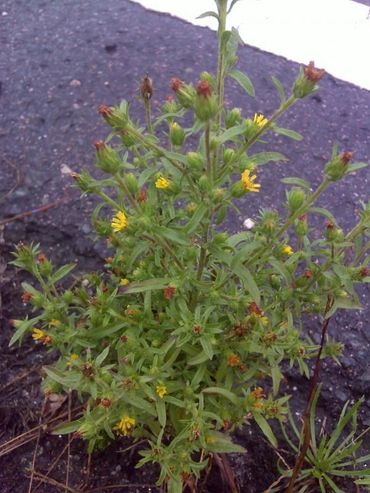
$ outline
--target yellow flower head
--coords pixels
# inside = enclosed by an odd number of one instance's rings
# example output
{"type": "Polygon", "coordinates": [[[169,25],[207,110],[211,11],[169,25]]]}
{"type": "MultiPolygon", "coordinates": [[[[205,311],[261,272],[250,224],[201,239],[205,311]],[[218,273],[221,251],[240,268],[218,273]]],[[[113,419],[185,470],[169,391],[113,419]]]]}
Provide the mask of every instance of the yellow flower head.
{"type": "Polygon", "coordinates": [[[261,190],[259,190],[261,186],[262,185],[254,183],[255,178],[256,180],[256,175],[250,175],[250,170],[246,169],[241,175],[241,179],[244,189],[249,192],[258,192],[261,190]]]}
{"type": "Polygon", "coordinates": [[[72,353],[70,356],[70,360],[72,361],[76,361],[79,357],[76,353],[72,353]]]}
{"type": "Polygon", "coordinates": [[[112,218],[111,226],[112,228],[116,233],[121,231],[127,227],[127,218],[126,214],[122,211],[118,211],[116,215],[112,218]]]}
{"type": "Polygon", "coordinates": [[[291,246],[290,245],[286,245],[282,248],[282,252],[287,255],[289,256],[293,254],[293,250],[291,246]]]}
{"type": "Polygon", "coordinates": [[[254,120],[253,120],[256,125],[260,128],[264,127],[268,122],[268,119],[264,117],[264,115],[263,114],[259,114],[255,113],[254,116],[254,120]]]}
{"type": "Polygon", "coordinates": [[[46,335],[46,333],[42,330],[38,328],[33,328],[33,332],[32,337],[35,341],[40,341],[45,339],[46,335]]]}
{"type": "Polygon", "coordinates": [[[158,396],[162,399],[167,393],[167,387],[163,385],[157,385],[156,388],[156,392],[158,396]]]}
{"type": "Polygon", "coordinates": [[[136,423],[135,419],[128,416],[123,416],[113,429],[118,431],[125,436],[126,436],[131,433],[132,430],[136,423]]]}
{"type": "Polygon", "coordinates": [[[120,284],[121,286],[125,286],[129,284],[129,280],[126,278],[124,278],[120,280],[120,284]]]}
{"type": "Polygon", "coordinates": [[[263,326],[267,326],[269,324],[269,320],[268,317],[264,316],[263,316],[259,318],[261,319],[260,320],[263,326]]]}
{"type": "Polygon", "coordinates": [[[170,186],[170,182],[169,180],[162,176],[159,176],[155,183],[155,187],[158,189],[166,189],[170,186]]]}
{"type": "Polygon", "coordinates": [[[52,319],[49,323],[49,324],[51,327],[55,327],[59,326],[60,322],[60,321],[56,319],[52,319]]]}
{"type": "Polygon", "coordinates": [[[215,443],[216,441],[215,437],[210,435],[206,436],[206,443],[211,445],[215,443]]]}

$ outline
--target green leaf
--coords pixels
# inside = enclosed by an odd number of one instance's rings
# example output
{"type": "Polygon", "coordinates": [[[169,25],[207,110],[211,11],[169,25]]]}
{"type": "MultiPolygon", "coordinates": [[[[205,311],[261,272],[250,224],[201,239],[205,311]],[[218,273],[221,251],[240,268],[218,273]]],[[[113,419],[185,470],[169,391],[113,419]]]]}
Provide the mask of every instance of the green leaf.
{"type": "Polygon", "coordinates": [[[62,279],[70,273],[76,266],[76,264],[66,264],[60,268],[51,276],[50,281],[53,284],[57,283],[58,281],[62,279]]]}
{"type": "Polygon", "coordinates": [[[286,97],[284,89],[281,83],[276,77],[272,76],[272,80],[279,93],[282,104],[286,102],[286,97]]]}
{"type": "Polygon", "coordinates": [[[230,13],[235,4],[239,1],[241,0],[232,0],[228,10],[227,13],[228,14],[230,13]]]}
{"type": "Polygon", "coordinates": [[[204,336],[200,338],[200,342],[204,351],[210,360],[213,358],[214,354],[212,345],[208,337],[204,336]]]}
{"type": "Polygon", "coordinates": [[[100,367],[101,365],[104,361],[108,355],[109,354],[110,346],[108,346],[97,356],[95,361],[97,366],[100,367]]]}
{"type": "Polygon", "coordinates": [[[243,123],[242,125],[238,125],[230,128],[228,129],[220,135],[217,139],[218,143],[221,144],[225,143],[226,141],[231,140],[235,137],[242,134],[246,131],[246,127],[243,123]]]}
{"type": "Polygon", "coordinates": [[[208,387],[202,390],[202,392],[206,394],[214,394],[219,395],[226,398],[231,401],[234,405],[239,405],[240,403],[239,399],[235,394],[228,390],[220,387],[208,387]]]}
{"type": "Polygon", "coordinates": [[[141,173],[140,174],[138,178],[138,187],[141,188],[148,180],[150,178],[157,172],[157,169],[152,167],[145,170],[141,173]]]}
{"type": "Polygon", "coordinates": [[[188,360],[188,365],[197,365],[209,360],[209,358],[207,354],[203,351],[202,351],[195,356],[194,356],[188,360]]]}
{"type": "Polygon", "coordinates": [[[280,383],[282,379],[282,374],[278,366],[276,366],[271,368],[271,373],[273,384],[273,394],[275,395],[278,393],[280,385],[280,383]]]}
{"type": "Polygon", "coordinates": [[[242,88],[246,91],[249,96],[254,97],[255,97],[255,92],[254,87],[251,81],[247,75],[242,72],[238,70],[231,70],[228,75],[239,83],[242,88]]]}
{"type": "Polygon", "coordinates": [[[165,402],[161,399],[160,399],[156,401],[156,408],[158,419],[159,422],[162,427],[165,427],[166,425],[166,409],[165,402]]]}
{"type": "Polygon", "coordinates": [[[346,170],[346,174],[362,169],[368,166],[368,163],[362,162],[357,162],[348,165],[346,170]]]}
{"type": "Polygon", "coordinates": [[[138,293],[153,290],[163,289],[169,285],[172,279],[166,278],[156,278],[154,279],[150,279],[143,281],[137,282],[133,282],[125,286],[121,286],[119,290],[119,294],[127,294],[138,293]]]}
{"type": "Polygon", "coordinates": [[[207,212],[208,208],[205,204],[201,203],[197,207],[191,218],[187,224],[185,225],[184,230],[187,234],[191,234],[195,231],[207,212]]]}
{"type": "Polygon", "coordinates": [[[260,428],[263,433],[270,442],[276,449],[277,446],[277,441],[275,436],[270,426],[267,421],[261,414],[257,413],[253,413],[254,418],[257,424],[260,428]]]}
{"type": "Polygon", "coordinates": [[[163,226],[161,226],[156,228],[156,233],[157,233],[161,236],[173,242],[174,243],[184,246],[189,246],[189,239],[183,232],[183,231],[172,229],[167,228],[163,226]]]}
{"type": "Polygon", "coordinates": [[[297,141],[301,141],[303,138],[303,136],[297,132],[290,129],[289,129],[278,127],[275,126],[273,129],[274,132],[278,134],[283,135],[297,141]]]}
{"type": "Polygon", "coordinates": [[[66,387],[75,388],[80,381],[81,380],[81,376],[69,372],[67,373],[52,367],[44,366],[43,369],[50,378],[55,381],[66,387]]]}
{"type": "Polygon", "coordinates": [[[35,326],[42,317],[40,316],[30,319],[25,319],[21,321],[17,321],[17,325],[15,333],[13,335],[10,340],[9,345],[10,346],[11,346],[16,342],[21,339],[22,339],[26,332],[35,326]]]}
{"type": "Polygon", "coordinates": [[[287,177],[282,179],[281,178],[281,182],[286,184],[302,186],[301,187],[309,191],[311,191],[311,184],[307,181],[303,179],[296,177],[287,177]]]}
{"type": "Polygon", "coordinates": [[[213,431],[209,431],[208,436],[214,440],[207,441],[207,451],[218,453],[245,453],[247,449],[237,444],[233,443],[231,439],[226,435],[219,432],[213,431]]]}
{"type": "Polygon", "coordinates": [[[242,280],[244,287],[250,294],[251,296],[257,304],[260,304],[261,300],[260,292],[258,287],[251,273],[244,265],[239,262],[233,262],[231,267],[233,272],[242,280]]]}
{"type": "Polygon", "coordinates": [[[144,399],[135,395],[134,396],[132,392],[123,392],[120,396],[121,399],[131,405],[137,408],[141,411],[144,411],[150,415],[154,417],[157,417],[157,413],[154,407],[154,406],[149,403],[144,399]]]}
{"type": "Polygon", "coordinates": [[[213,17],[219,20],[219,17],[217,13],[212,11],[207,11],[196,17],[196,19],[200,19],[208,17],[213,17]]]}
{"type": "Polygon", "coordinates": [[[257,153],[249,157],[251,160],[256,166],[263,165],[269,162],[274,161],[274,162],[281,161],[288,161],[288,158],[282,154],[278,152],[260,152],[262,153],[257,153]]]}
{"type": "Polygon", "coordinates": [[[171,477],[168,482],[167,485],[167,487],[168,493],[182,493],[183,491],[183,484],[181,478],[173,478],[171,477]]]}
{"type": "Polygon", "coordinates": [[[332,213],[326,209],[325,208],[317,207],[310,207],[309,210],[309,212],[319,214],[325,217],[335,224],[336,224],[336,220],[332,213]]]}
{"type": "Polygon", "coordinates": [[[57,426],[51,433],[51,434],[56,435],[62,434],[60,435],[68,434],[72,433],[78,430],[81,425],[80,419],[72,422],[63,423],[57,426]]]}

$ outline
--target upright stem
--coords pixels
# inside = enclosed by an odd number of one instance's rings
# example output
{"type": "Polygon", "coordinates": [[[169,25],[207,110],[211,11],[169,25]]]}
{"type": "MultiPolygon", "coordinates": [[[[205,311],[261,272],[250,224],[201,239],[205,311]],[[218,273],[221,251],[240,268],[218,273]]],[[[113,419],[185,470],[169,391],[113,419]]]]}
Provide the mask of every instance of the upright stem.
{"type": "Polygon", "coordinates": [[[218,58],[217,81],[217,89],[219,110],[217,124],[219,130],[221,126],[222,115],[222,111],[224,103],[224,91],[225,63],[225,59],[224,46],[222,46],[222,42],[223,34],[226,28],[227,6],[227,1],[222,1],[218,3],[218,13],[219,17],[218,34],[218,58]]]}
{"type": "MultiPolygon", "coordinates": [[[[331,319],[330,317],[324,320],[322,327],[320,346],[316,359],[314,371],[311,381],[311,384],[308,398],[303,418],[302,430],[303,434],[303,443],[298,457],[297,458],[286,493],[293,493],[293,488],[304,462],[311,441],[310,424],[312,405],[317,389],[319,381],[321,361],[321,356],[323,349],[328,328],[331,319]]],[[[331,296],[328,296],[325,312],[325,316],[333,305],[333,300],[331,296]]]]}
{"type": "Polygon", "coordinates": [[[206,150],[207,170],[207,175],[211,182],[213,182],[212,162],[211,158],[210,143],[210,124],[211,123],[207,122],[205,130],[205,146],[206,150]]]}
{"type": "Polygon", "coordinates": [[[144,101],[146,118],[147,130],[148,133],[153,134],[153,130],[151,122],[151,108],[150,99],[146,98],[145,97],[144,101]]]}

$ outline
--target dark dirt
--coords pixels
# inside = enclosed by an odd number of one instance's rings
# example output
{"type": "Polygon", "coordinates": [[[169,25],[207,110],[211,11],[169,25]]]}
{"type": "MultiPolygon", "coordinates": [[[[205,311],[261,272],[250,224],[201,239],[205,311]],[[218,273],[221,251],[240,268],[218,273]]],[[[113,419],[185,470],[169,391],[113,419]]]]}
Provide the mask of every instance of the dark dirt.
{"type": "MultiPolygon", "coordinates": [[[[205,28],[196,27],[172,17],[148,11],[127,0],[86,1],[64,0],[2,0],[0,23],[0,137],[1,150],[0,197],[12,188],[15,179],[14,166],[20,170],[22,181],[14,193],[1,203],[0,220],[46,205],[62,197],[67,199],[66,204],[7,225],[0,238],[1,322],[0,438],[2,443],[38,424],[41,401],[39,386],[41,365],[51,359],[29,341],[20,348],[7,348],[11,332],[9,318],[20,318],[24,310],[20,302],[20,279],[11,267],[2,274],[2,265],[9,260],[14,243],[22,240],[40,242],[46,252],[56,263],[78,260],[82,269],[89,270],[100,264],[103,255],[92,239],[89,215],[94,201],[81,198],[61,170],[67,166],[76,171],[86,168],[94,173],[94,153],[92,143],[108,133],[97,114],[98,104],[114,104],[124,97],[132,102],[132,114],[141,118],[143,111],[136,97],[140,78],[148,72],[155,83],[154,112],[158,111],[169,91],[169,79],[175,76],[194,83],[202,70],[215,71],[216,34],[205,28]]],[[[304,101],[285,116],[281,124],[298,131],[306,137],[301,143],[278,137],[270,147],[284,152],[289,158],[288,164],[270,166],[261,173],[262,193],[247,202],[241,201],[241,216],[228,219],[229,231],[241,230],[244,218],[255,216],[262,201],[266,207],[276,205],[283,197],[282,177],[299,175],[317,185],[334,141],[344,150],[354,150],[357,161],[370,161],[370,92],[328,76],[322,82],[320,92],[304,101]]],[[[366,396],[360,415],[361,426],[370,425],[370,319],[369,288],[361,292],[365,307],[361,312],[339,313],[329,331],[346,345],[340,367],[332,362],[323,364],[323,387],[320,412],[330,420],[334,419],[344,402],[366,396]]],[[[298,70],[297,64],[244,45],[240,50],[239,68],[248,72],[257,90],[257,99],[248,98],[233,82],[227,85],[227,105],[240,107],[250,116],[256,111],[269,115],[278,105],[278,96],[270,77],[275,74],[289,90],[298,70]]],[[[247,426],[236,437],[248,450],[247,455],[231,457],[243,493],[260,493],[276,478],[274,454],[254,430],[247,426]]],[[[117,453],[126,446],[118,443],[97,454],[93,462],[91,487],[105,484],[154,483],[156,473],[150,468],[138,471],[133,468],[135,456],[117,453]]],[[[366,170],[339,183],[321,199],[321,204],[335,211],[345,232],[353,225],[361,200],[368,199],[370,171],[366,170]]],[[[27,468],[31,465],[34,446],[32,442],[1,458],[0,493],[28,492],[27,468]]],[[[64,439],[45,435],[41,440],[36,465],[39,471],[45,472],[66,443],[64,439]]],[[[294,409],[299,413],[303,409],[309,383],[288,370],[286,391],[293,394],[294,409]]],[[[78,487],[86,459],[82,443],[72,442],[71,485],[78,487]]],[[[63,481],[66,463],[61,460],[52,475],[56,480],[63,481]]],[[[314,320],[306,327],[315,341],[319,335],[319,322],[314,320]]],[[[211,482],[209,491],[217,492],[221,489],[217,473],[211,482]]],[[[48,484],[37,489],[41,493],[61,491],[48,484]]],[[[132,486],[115,491],[157,491],[132,486]]]]}

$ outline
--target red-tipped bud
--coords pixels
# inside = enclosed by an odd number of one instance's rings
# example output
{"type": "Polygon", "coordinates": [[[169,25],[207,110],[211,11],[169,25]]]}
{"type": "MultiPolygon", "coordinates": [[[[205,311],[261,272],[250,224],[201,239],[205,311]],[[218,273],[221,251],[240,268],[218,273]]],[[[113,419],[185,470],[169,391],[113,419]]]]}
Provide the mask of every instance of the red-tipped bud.
{"type": "Polygon", "coordinates": [[[351,161],[353,156],[353,152],[349,151],[346,151],[342,153],[340,157],[343,164],[346,165],[351,161]]]}
{"type": "Polygon", "coordinates": [[[143,79],[140,88],[141,94],[144,100],[148,100],[152,97],[153,91],[153,85],[152,80],[147,74],[143,79]]]}
{"type": "Polygon", "coordinates": [[[304,74],[306,78],[307,79],[312,82],[316,82],[320,81],[323,77],[325,73],[325,70],[316,68],[314,63],[315,62],[311,61],[308,66],[304,68],[304,74]]]}
{"type": "Polygon", "coordinates": [[[165,299],[170,300],[171,300],[176,292],[176,288],[172,287],[169,286],[169,287],[164,288],[164,295],[165,299]]]}
{"type": "Polygon", "coordinates": [[[367,267],[365,267],[360,270],[360,274],[362,278],[369,277],[370,275],[370,269],[367,267]]]}
{"type": "Polygon", "coordinates": [[[106,105],[100,105],[98,111],[101,116],[106,119],[110,117],[112,114],[112,109],[106,105]]]}
{"type": "Polygon", "coordinates": [[[184,82],[181,80],[177,78],[172,78],[170,82],[170,88],[175,92],[177,92],[184,87],[184,82]]]}
{"type": "Polygon", "coordinates": [[[197,85],[196,88],[196,90],[197,94],[206,98],[210,97],[212,95],[212,91],[211,86],[210,86],[208,81],[204,80],[200,80],[197,85]]]}
{"type": "Polygon", "coordinates": [[[98,152],[105,149],[106,147],[105,143],[103,142],[105,141],[96,141],[94,144],[95,147],[97,152],[98,152]]]}
{"type": "Polygon", "coordinates": [[[146,188],[142,188],[139,193],[137,199],[138,202],[141,203],[145,203],[147,199],[147,190],[146,188]]]}
{"type": "Polygon", "coordinates": [[[23,303],[27,303],[30,302],[33,297],[32,293],[28,292],[24,292],[21,297],[23,303]]]}
{"type": "Polygon", "coordinates": [[[254,314],[258,316],[262,316],[262,311],[255,302],[253,302],[248,305],[248,312],[250,315],[254,314]]]}
{"type": "Polygon", "coordinates": [[[107,398],[103,398],[101,401],[101,405],[105,408],[109,408],[111,405],[111,400],[107,398]]]}

